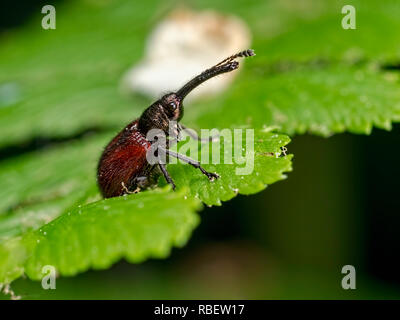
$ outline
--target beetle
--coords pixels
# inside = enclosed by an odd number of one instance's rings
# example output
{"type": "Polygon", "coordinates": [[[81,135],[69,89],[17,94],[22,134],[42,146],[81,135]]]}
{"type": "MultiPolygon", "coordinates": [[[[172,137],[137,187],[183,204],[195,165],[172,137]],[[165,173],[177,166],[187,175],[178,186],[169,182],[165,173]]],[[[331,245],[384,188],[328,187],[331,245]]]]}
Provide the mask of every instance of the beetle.
{"type": "MultiPolygon", "coordinates": [[[[97,178],[99,187],[104,198],[108,198],[136,192],[156,184],[158,178],[161,173],[175,191],[175,185],[164,164],[161,160],[155,164],[149,163],[146,156],[155,141],[147,139],[147,135],[151,129],[160,129],[168,138],[176,138],[175,141],[179,140],[180,131],[188,129],[179,123],[183,116],[183,100],[190,92],[202,83],[218,75],[238,69],[239,63],[235,59],[241,57],[247,57],[255,55],[253,50],[247,49],[227,58],[193,78],[177,91],[166,94],[147,108],[138,119],[134,120],[130,123],[110,141],[104,150],[98,163],[97,178]],[[171,137],[170,123],[173,123],[175,137],[171,137]]],[[[164,146],[157,145],[156,153],[161,152],[167,156],[177,158],[189,164],[198,169],[210,180],[219,178],[218,174],[206,171],[199,162],[168,149],[169,142],[164,146]]]]}

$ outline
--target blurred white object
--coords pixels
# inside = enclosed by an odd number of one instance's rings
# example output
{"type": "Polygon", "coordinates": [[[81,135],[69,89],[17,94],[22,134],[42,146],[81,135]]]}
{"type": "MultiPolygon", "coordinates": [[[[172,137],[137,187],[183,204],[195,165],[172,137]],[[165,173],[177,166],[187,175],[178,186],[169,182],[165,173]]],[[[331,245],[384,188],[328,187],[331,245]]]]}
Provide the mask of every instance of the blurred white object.
{"type": "MultiPolygon", "coordinates": [[[[198,74],[227,57],[238,52],[249,48],[251,40],[250,33],[245,23],[235,16],[224,16],[213,11],[196,12],[185,9],[174,10],[165,20],[158,24],[150,36],[146,48],[146,56],[142,61],[129,70],[124,79],[124,86],[130,90],[144,94],[153,98],[157,98],[168,92],[177,90],[185,83],[198,74]]],[[[217,93],[225,89],[231,82],[238,72],[236,71],[210,80],[203,84],[189,95],[187,100],[217,93]]]]}

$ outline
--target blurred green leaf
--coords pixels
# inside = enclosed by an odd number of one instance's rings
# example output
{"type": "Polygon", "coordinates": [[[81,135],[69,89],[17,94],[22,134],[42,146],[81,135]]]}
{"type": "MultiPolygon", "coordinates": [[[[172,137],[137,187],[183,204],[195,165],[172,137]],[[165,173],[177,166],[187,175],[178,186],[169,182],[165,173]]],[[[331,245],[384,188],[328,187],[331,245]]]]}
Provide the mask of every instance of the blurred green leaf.
{"type": "MultiPolygon", "coordinates": [[[[174,7],[174,2],[149,1],[143,2],[115,1],[99,4],[92,2],[67,3],[57,6],[57,30],[44,31],[39,27],[41,16],[36,16],[28,27],[3,38],[0,47],[0,85],[3,89],[0,95],[0,126],[3,133],[0,137],[0,147],[28,141],[34,137],[70,137],[91,128],[114,128],[137,116],[151,101],[142,97],[130,97],[122,95],[118,88],[120,79],[132,64],[138,61],[142,54],[146,37],[161,17],[174,7]]],[[[400,89],[397,80],[382,91],[383,102],[375,105],[385,115],[377,122],[363,119],[365,109],[362,103],[350,105],[352,112],[332,115],[325,110],[336,110],[337,104],[332,100],[322,99],[314,92],[320,88],[303,86],[303,78],[298,71],[286,70],[278,86],[269,87],[278,76],[275,71],[290,64],[326,60],[332,68],[303,70],[303,77],[322,75],[334,83],[339,75],[343,87],[351,86],[352,73],[365,72],[364,65],[357,65],[360,61],[383,64],[399,61],[400,48],[399,21],[400,7],[398,1],[388,0],[383,7],[378,1],[353,1],[357,11],[357,30],[344,30],[341,26],[341,8],[348,3],[343,0],[325,2],[308,0],[297,3],[282,1],[234,1],[227,7],[224,1],[197,1],[192,4],[195,9],[213,8],[228,14],[233,13],[243,18],[251,26],[257,57],[248,62],[246,77],[239,77],[235,83],[239,89],[247,86],[247,82],[252,82],[251,95],[231,94],[230,102],[234,96],[236,105],[257,105],[266,100],[283,104],[273,104],[274,113],[282,113],[283,117],[271,117],[269,110],[251,124],[259,127],[279,124],[289,133],[309,131],[313,133],[324,134],[346,130],[359,133],[367,133],[372,125],[389,128],[387,124],[398,120],[398,113],[387,106],[398,104],[398,97],[392,93],[400,89]],[[308,98],[307,105],[313,105],[312,113],[305,117],[301,115],[304,105],[295,103],[299,93],[304,94],[308,98]],[[360,129],[337,119],[344,116],[349,123],[366,122],[360,129]],[[286,113],[287,105],[293,102],[294,106],[286,113]],[[283,96],[287,96],[287,101],[281,101],[283,96]]],[[[369,87],[385,75],[378,70],[371,81],[367,78],[352,88],[352,95],[372,100],[375,96],[370,96],[369,87]]],[[[206,124],[203,118],[212,121],[213,112],[202,104],[198,104],[203,120],[198,122],[190,106],[186,113],[191,119],[192,124],[198,126],[206,124]]],[[[220,107],[222,97],[212,104],[220,107]]],[[[227,125],[213,122],[220,128],[227,125]]]]}
{"type": "Polygon", "coordinates": [[[379,62],[383,63],[394,60],[400,60],[400,36],[398,32],[400,28],[400,3],[396,0],[385,1],[385,5],[375,0],[355,0],[350,2],[345,0],[322,1],[306,0],[295,3],[291,1],[277,1],[265,2],[267,6],[276,8],[267,8],[263,11],[259,10],[258,16],[262,13],[269,14],[269,19],[262,24],[259,17],[253,17],[258,20],[248,20],[253,26],[256,33],[255,40],[256,47],[265,53],[259,59],[266,63],[273,63],[283,61],[306,61],[318,59],[324,59],[333,62],[342,62],[355,63],[363,61],[379,62]],[[351,5],[355,8],[356,18],[356,29],[342,29],[342,19],[347,14],[342,14],[342,8],[347,5],[351,5]],[[274,33],[270,35],[272,29],[274,33]]]}
{"type": "Polygon", "coordinates": [[[100,5],[93,2],[76,2],[57,5],[57,29],[44,31],[41,27],[42,15],[38,14],[27,27],[0,38],[0,125],[1,129],[0,146],[8,146],[28,141],[35,137],[70,137],[93,128],[102,128],[117,127],[135,117],[150,102],[146,99],[135,97],[130,99],[119,92],[119,82],[122,75],[141,55],[143,44],[152,24],[151,19],[154,15],[154,7],[160,1],[140,2],[113,1],[100,5]]]}
{"type": "Polygon", "coordinates": [[[18,236],[28,231],[35,230],[58,217],[63,212],[69,208],[71,208],[99,199],[97,188],[93,188],[85,193],[86,189],[79,189],[76,191],[71,191],[67,194],[58,196],[50,199],[36,199],[36,202],[21,205],[14,209],[0,215],[0,243],[3,241],[13,237],[18,236]]]}
{"type": "Polygon", "coordinates": [[[73,141],[31,153],[25,154],[5,160],[0,163],[0,178],[3,186],[0,190],[0,216],[10,210],[32,203],[42,202],[65,196],[75,194],[75,199],[80,197],[91,187],[95,184],[96,170],[97,162],[103,146],[110,135],[105,135],[98,137],[96,136],[81,140],[73,141]]]}
{"type": "Polygon", "coordinates": [[[327,136],[331,134],[347,131],[360,134],[369,134],[374,126],[390,131],[392,121],[400,121],[400,97],[399,74],[394,72],[383,73],[376,70],[374,65],[366,66],[362,68],[324,65],[317,63],[308,65],[285,64],[281,66],[289,70],[271,73],[267,66],[263,67],[259,65],[248,70],[241,76],[243,81],[237,82],[231,89],[228,94],[198,106],[196,114],[190,114],[187,118],[188,123],[194,123],[200,127],[233,127],[244,126],[250,128],[275,125],[282,131],[291,134],[301,134],[309,132],[327,136]]]}

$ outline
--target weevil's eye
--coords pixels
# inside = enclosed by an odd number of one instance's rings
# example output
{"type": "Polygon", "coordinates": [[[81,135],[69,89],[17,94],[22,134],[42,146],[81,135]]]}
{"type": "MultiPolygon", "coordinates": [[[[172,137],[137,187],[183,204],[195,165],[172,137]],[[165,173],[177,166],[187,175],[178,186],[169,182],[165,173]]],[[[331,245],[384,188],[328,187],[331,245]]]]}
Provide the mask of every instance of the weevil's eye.
{"type": "Polygon", "coordinates": [[[171,102],[170,101],[169,106],[172,110],[176,110],[177,106],[175,102],[171,102]]]}

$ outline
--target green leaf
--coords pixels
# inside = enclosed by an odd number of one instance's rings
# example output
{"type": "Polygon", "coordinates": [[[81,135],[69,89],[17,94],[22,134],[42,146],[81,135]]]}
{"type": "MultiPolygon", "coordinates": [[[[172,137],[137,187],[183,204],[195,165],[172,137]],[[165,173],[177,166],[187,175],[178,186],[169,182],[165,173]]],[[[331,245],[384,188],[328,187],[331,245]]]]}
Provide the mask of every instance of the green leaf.
{"type": "MultiPolygon", "coordinates": [[[[222,201],[229,200],[238,194],[253,194],[261,191],[268,185],[285,178],[284,172],[291,171],[291,155],[285,156],[282,152],[282,148],[289,143],[290,139],[285,135],[264,131],[256,131],[254,135],[252,130],[248,133],[239,131],[236,136],[228,131],[226,135],[220,137],[220,141],[214,142],[210,145],[206,143],[197,148],[198,143],[192,139],[185,146],[186,150],[191,150],[190,156],[201,161],[202,165],[207,171],[216,173],[221,177],[211,182],[198,170],[194,170],[190,165],[184,164],[179,165],[169,164],[168,169],[178,188],[187,188],[191,196],[196,197],[208,205],[220,205],[222,201]],[[205,152],[209,157],[201,156],[205,152]],[[205,164],[204,158],[209,164],[205,164]]],[[[181,143],[176,151],[182,151],[181,143]]]]}
{"type": "Polygon", "coordinates": [[[308,132],[326,136],[340,132],[348,131],[354,133],[369,134],[374,126],[390,131],[392,121],[400,121],[400,90],[398,74],[391,72],[383,73],[376,70],[373,65],[360,68],[346,66],[292,65],[288,64],[289,70],[285,71],[271,72],[269,67],[256,66],[251,68],[249,63],[249,69],[246,73],[241,75],[243,81],[237,82],[227,95],[195,106],[198,112],[188,115],[186,122],[195,124],[200,127],[233,127],[244,126],[250,128],[255,128],[265,126],[276,126],[282,131],[291,135],[296,133],[301,134],[308,132]]]}
{"type": "Polygon", "coordinates": [[[270,15],[270,20],[261,24],[260,14],[251,22],[256,33],[255,44],[260,50],[267,53],[261,58],[265,63],[284,61],[308,61],[318,59],[324,59],[332,62],[337,61],[357,62],[362,60],[366,61],[383,62],[399,59],[400,47],[400,39],[398,31],[400,27],[400,3],[395,0],[385,1],[384,7],[379,1],[371,0],[355,0],[350,2],[345,0],[322,1],[304,0],[297,5],[291,3],[290,6],[281,1],[273,1],[263,12],[270,15]],[[355,9],[356,29],[342,29],[342,19],[347,15],[342,13],[342,8],[347,5],[352,5],[355,9]],[[265,29],[273,30],[275,34],[269,36],[270,31],[265,29]]]}
{"type": "Polygon", "coordinates": [[[92,137],[78,141],[73,141],[43,150],[11,158],[0,162],[0,176],[3,186],[0,190],[0,216],[9,210],[30,204],[46,201],[69,195],[75,194],[75,200],[81,197],[90,188],[95,184],[96,170],[97,162],[103,146],[111,136],[109,134],[96,137],[92,137]]]}
{"type": "MultiPolygon", "coordinates": [[[[28,141],[35,137],[69,137],[93,128],[116,128],[139,115],[152,101],[139,96],[125,97],[119,90],[120,80],[129,67],[141,58],[146,38],[154,25],[160,18],[159,12],[165,12],[172,7],[164,8],[163,1],[114,1],[105,3],[100,6],[92,2],[60,4],[57,29],[44,32],[36,26],[40,23],[40,14],[24,29],[10,34],[0,45],[0,123],[1,130],[0,147],[28,141]]],[[[251,82],[251,94],[233,94],[235,106],[233,112],[238,112],[237,106],[250,105],[249,112],[257,107],[257,121],[252,122],[259,128],[272,125],[280,125],[289,133],[309,131],[313,133],[324,134],[346,130],[359,133],[368,133],[371,125],[388,128],[388,123],[398,121],[398,113],[387,106],[398,104],[397,96],[392,93],[400,89],[398,81],[389,85],[382,91],[383,100],[374,106],[385,115],[377,122],[366,119],[360,129],[355,127],[362,119],[365,109],[362,103],[351,104],[352,112],[335,115],[328,112],[337,108],[336,99],[328,100],[318,93],[319,88],[303,86],[303,81],[309,82],[307,76],[325,76],[327,81],[336,82],[339,76],[343,87],[350,86],[354,74],[366,72],[364,66],[356,63],[363,61],[383,64],[396,62],[399,58],[400,47],[399,28],[400,4],[395,0],[386,1],[384,6],[374,0],[352,1],[357,11],[357,30],[344,30],[341,26],[341,9],[347,2],[343,0],[335,1],[314,1],[310,0],[288,6],[286,1],[233,2],[227,7],[224,1],[203,1],[196,4],[195,9],[213,8],[225,13],[237,14],[248,23],[253,34],[254,46],[257,56],[245,64],[246,76],[236,78],[236,88],[247,88],[251,82]],[[324,59],[333,67],[321,70],[307,69],[300,75],[289,66],[294,63],[310,63],[324,59]],[[296,101],[300,93],[308,97],[307,105],[312,105],[311,114],[303,114],[304,103],[293,106],[287,111],[288,105],[296,101]],[[269,81],[278,78],[274,72],[283,68],[286,72],[275,85],[269,81]],[[280,103],[265,109],[260,100],[280,103]]],[[[369,92],[374,83],[385,77],[384,72],[376,72],[372,80],[352,87],[352,95],[373,99],[369,92]]],[[[202,117],[212,121],[214,111],[200,103],[201,108],[187,108],[186,114],[198,128],[206,122],[195,122],[195,112],[202,112],[202,117]]],[[[244,118],[235,118],[224,112],[227,121],[238,122],[244,118]]],[[[211,104],[219,107],[225,98],[220,98],[211,104]]],[[[376,113],[370,114],[366,118],[376,118],[376,113]]],[[[225,123],[217,123],[218,127],[226,127],[225,123]]]]}
{"type": "Polygon", "coordinates": [[[50,199],[42,200],[37,200],[33,203],[21,205],[14,209],[0,215],[0,242],[1,242],[12,237],[18,236],[28,231],[34,230],[55,219],[65,210],[99,199],[97,188],[93,188],[85,193],[85,189],[79,189],[76,191],[71,191],[70,193],[50,199]]]}
{"type": "Polygon", "coordinates": [[[74,208],[65,212],[61,216],[37,230],[25,233],[20,237],[10,239],[0,244],[0,282],[10,282],[25,272],[30,278],[39,280],[43,277],[42,268],[46,265],[53,265],[59,273],[66,276],[71,276],[88,268],[105,269],[123,257],[130,262],[137,263],[149,258],[164,258],[168,256],[172,247],[182,247],[187,241],[192,231],[199,222],[199,216],[194,212],[200,209],[199,202],[192,198],[185,199],[182,192],[170,192],[159,190],[154,190],[133,195],[103,200],[74,208]]]}
{"type": "MultiPolygon", "coordinates": [[[[93,202],[99,198],[95,176],[95,170],[102,148],[112,135],[95,136],[23,155],[0,164],[0,178],[6,182],[0,194],[0,203],[5,203],[0,219],[0,282],[9,282],[25,272],[33,279],[40,279],[41,267],[47,264],[55,265],[61,275],[72,275],[90,268],[105,268],[122,257],[132,262],[140,262],[149,257],[165,257],[172,246],[182,246],[198,220],[194,212],[199,209],[199,199],[210,206],[233,198],[237,193],[250,194],[263,190],[268,185],[285,178],[284,172],[291,171],[291,155],[284,156],[281,149],[291,140],[286,136],[264,130],[255,132],[254,139],[249,132],[240,139],[221,139],[220,157],[224,161],[224,143],[234,143],[240,152],[234,152],[227,158],[232,164],[203,165],[207,170],[219,172],[221,179],[211,182],[195,168],[180,163],[167,165],[178,187],[178,192],[163,190],[143,191],[138,194],[93,202]],[[253,158],[255,169],[238,176],[236,170],[244,167],[253,158]],[[248,148],[254,143],[254,149],[248,148]]],[[[188,144],[182,142],[179,147],[194,147],[194,157],[199,156],[209,147],[213,151],[218,143],[202,144],[198,154],[198,141],[191,140],[188,144]]]]}
{"type": "MultiPolygon", "coordinates": [[[[4,183],[4,187],[0,191],[0,224],[3,216],[18,216],[18,211],[25,220],[25,215],[37,210],[42,211],[43,218],[48,220],[58,213],[54,206],[64,209],[76,203],[80,204],[96,196],[96,166],[104,145],[112,138],[111,133],[76,141],[7,160],[0,164],[0,178],[4,183]],[[35,209],[30,209],[33,204],[49,203],[45,206],[35,209]]],[[[241,139],[232,139],[232,135],[211,144],[202,144],[203,153],[209,147],[210,158],[206,160],[212,163],[212,150],[220,153],[221,164],[204,164],[205,169],[217,172],[222,178],[210,183],[207,178],[194,168],[183,164],[170,164],[169,169],[178,186],[189,190],[190,195],[197,196],[205,203],[211,205],[229,200],[238,193],[247,194],[258,192],[265,188],[267,184],[271,184],[284,178],[283,173],[291,170],[291,157],[275,157],[270,154],[281,155],[281,148],[288,144],[290,140],[287,136],[262,130],[256,130],[254,137],[250,136],[247,142],[245,134],[240,134],[241,139]],[[254,161],[254,170],[247,175],[237,175],[235,171],[244,166],[246,161],[251,165],[254,161]],[[224,147],[225,143],[234,147],[225,162],[224,147]],[[254,150],[250,149],[254,143],[254,150]],[[241,151],[236,153],[235,148],[241,151]]],[[[200,160],[202,155],[196,147],[199,143],[191,139],[185,148],[193,151],[191,156],[200,160]]]]}
{"type": "Polygon", "coordinates": [[[7,146],[28,141],[34,137],[70,137],[90,129],[117,127],[137,116],[150,101],[140,97],[129,98],[121,94],[119,88],[120,79],[129,67],[140,58],[146,35],[150,30],[149,22],[154,14],[154,7],[159,1],[152,1],[144,3],[138,2],[115,1],[100,6],[87,2],[57,5],[57,29],[46,32],[39,26],[42,16],[39,11],[30,25],[4,39],[0,44],[0,117],[0,125],[2,132],[0,136],[0,146],[7,146]]]}

